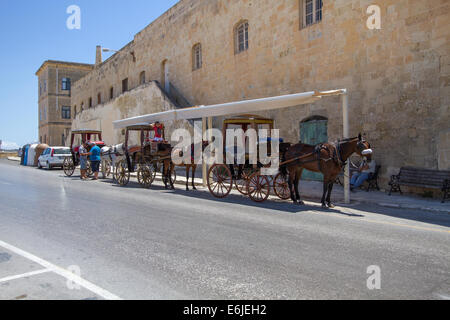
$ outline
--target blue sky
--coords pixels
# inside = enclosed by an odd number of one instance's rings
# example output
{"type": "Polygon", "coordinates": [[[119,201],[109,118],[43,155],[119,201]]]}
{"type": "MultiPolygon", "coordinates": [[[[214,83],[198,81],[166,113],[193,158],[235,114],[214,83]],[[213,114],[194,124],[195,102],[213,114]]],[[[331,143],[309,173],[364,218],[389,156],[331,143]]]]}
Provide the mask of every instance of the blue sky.
{"type": "MultiPolygon", "coordinates": [[[[43,62],[48,59],[88,63],[95,63],[95,46],[98,45],[113,49],[120,49],[133,39],[134,35],[179,1],[175,0],[131,0],[127,1],[111,0],[42,0],[36,1],[0,0],[0,69],[2,73],[0,80],[0,139],[6,142],[21,145],[38,140],[38,109],[37,80],[35,73],[43,62]],[[81,30],[68,30],[65,22],[69,16],[66,11],[70,5],[78,5],[81,10],[81,30]]],[[[104,53],[104,59],[108,58],[110,54],[104,53]]]]}

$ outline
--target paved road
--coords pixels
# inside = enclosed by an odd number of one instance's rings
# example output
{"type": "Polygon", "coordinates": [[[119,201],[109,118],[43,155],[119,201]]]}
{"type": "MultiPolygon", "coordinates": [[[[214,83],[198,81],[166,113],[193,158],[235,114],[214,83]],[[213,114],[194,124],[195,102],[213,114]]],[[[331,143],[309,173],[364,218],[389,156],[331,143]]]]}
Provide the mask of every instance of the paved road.
{"type": "Polygon", "coordinates": [[[205,192],[165,191],[158,185],[150,190],[141,189],[134,183],[127,188],[117,187],[109,181],[87,182],[65,177],[61,171],[41,171],[37,169],[20,167],[15,163],[1,160],[0,168],[0,299],[102,299],[107,298],[146,299],[382,299],[418,298],[423,299],[450,299],[450,215],[355,205],[324,211],[315,202],[302,207],[280,202],[269,202],[259,205],[239,196],[232,196],[219,202],[205,192]],[[373,264],[381,269],[381,290],[367,289],[367,268],[373,264]]]}

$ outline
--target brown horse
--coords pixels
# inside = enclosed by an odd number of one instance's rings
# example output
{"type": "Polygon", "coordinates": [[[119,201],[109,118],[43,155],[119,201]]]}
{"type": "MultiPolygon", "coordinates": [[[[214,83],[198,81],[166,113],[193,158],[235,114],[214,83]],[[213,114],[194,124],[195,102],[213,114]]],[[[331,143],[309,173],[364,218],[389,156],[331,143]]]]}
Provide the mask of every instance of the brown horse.
{"type": "MultiPolygon", "coordinates": [[[[189,191],[189,187],[190,171],[192,171],[192,186],[193,190],[197,190],[196,186],[195,185],[195,173],[197,169],[198,165],[194,162],[194,144],[192,144],[191,147],[191,163],[184,163],[176,166],[179,167],[185,167],[186,169],[186,191],[189,191]]],[[[206,141],[202,141],[202,151],[204,151],[210,142],[206,141]]],[[[169,176],[171,174],[174,169],[175,171],[175,164],[171,160],[169,176]]],[[[180,149],[178,152],[179,153],[179,157],[182,158],[184,154],[184,151],[180,149]]]]}
{"type": "Polygon", "coordinates": [[[152,158],[156,157],[160,158],[163,164],[163,168],[162,179],[166,189],[174,189],[173,181],[170,178],[172,167],[171,154],[173,149],[170,144],[166,143],[158,143],[158,152],[152,152],[151,146],[149,145],[144,146],[143,150],[139,147],[135,147],[136,151],[131,153],[132,162],[136,164],[141,163],[151,162],[152,158]]]}
{"type": "Polygon", "coordinates": [[[304,168],[313,172],[318,172],[323,174],[324,178],[323,186],[322,207],[326,207],[333,208],[334,206],[331,202],[331,194],[335,180],[342,170],[350,156],[355,153],[361,156],[362,151],[370,148],[370,144],[359,136],[355,138],[341,140],[336,143],[326,143],[315,146],[300,144],[293,145],[288,149],[284,155],[283,161],[293,161],[281,167],[281,172],[285,175],[290,174],[288,179],[291,198],[295,204],[305,204],[300,199],[298,185],[304,168]],[[302,159],[293,160],[300,157],[302,159]]]}

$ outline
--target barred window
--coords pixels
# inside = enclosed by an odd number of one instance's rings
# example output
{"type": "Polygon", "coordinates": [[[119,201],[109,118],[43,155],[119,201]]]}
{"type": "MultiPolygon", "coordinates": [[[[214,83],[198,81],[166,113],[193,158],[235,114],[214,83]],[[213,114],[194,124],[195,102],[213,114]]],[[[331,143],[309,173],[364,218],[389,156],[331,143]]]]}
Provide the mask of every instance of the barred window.
{"type": "Polygon", "coordinates": [[[146,83],[146,76],[145,71],[142,71],[140,74],[140,83],[141,85],[146,83]]]}
{"type": "Polygon", "coordinates": [[[196,44],[193,48],[193,70],[196,70],[201,68],[202,66],[202,48],[200,43],[198,44],[196,44]]]}
{"type": "Polygon", "coordinates": [[[249,47],[249,25],[247,21],[246,21],[239,23],[236,28],[235,35],[236,41],[235,39],[236,47],[236,54],[239,53],[246,51],[249,47]]]}
{"type": "Polygon", "coordinates": [[[71,88],[71,82],[70,78],[63,78],[62,80],[62,84],[61,86],[62,90],[70,90],[71,88]]]}
{"type": "Polygon", "coordinates": [[[69,106],[63,106],[61,110],[62,110],[62,119],[71,119],[71,107],[69,106]]]}
{"type": "Polygon", "coordinates": [[[323,0],[300,0],[301,2],[302,16],[302,27],[304,28],[314,24],[322,21],[322,16],[323,0]]]}

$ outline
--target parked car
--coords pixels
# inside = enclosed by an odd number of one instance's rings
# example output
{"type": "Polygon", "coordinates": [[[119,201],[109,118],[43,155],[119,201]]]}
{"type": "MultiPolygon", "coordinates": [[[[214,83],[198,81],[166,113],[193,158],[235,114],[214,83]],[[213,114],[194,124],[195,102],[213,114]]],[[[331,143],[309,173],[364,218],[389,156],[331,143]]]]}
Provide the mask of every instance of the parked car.
{"type": "Polygon", "coordinates": [[[45,168],[49,170],[53,168],[58,167],[63,168],[64,161],[66,157],[71,157],[71,153],[70,148],[66,147],[50,147],[45,150],[38,160],[38,169],[45,168]]]}

